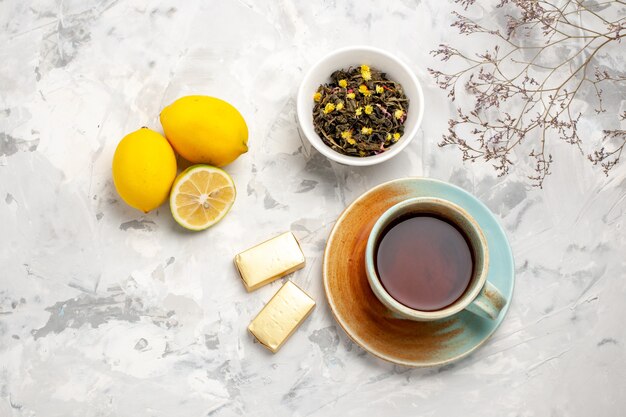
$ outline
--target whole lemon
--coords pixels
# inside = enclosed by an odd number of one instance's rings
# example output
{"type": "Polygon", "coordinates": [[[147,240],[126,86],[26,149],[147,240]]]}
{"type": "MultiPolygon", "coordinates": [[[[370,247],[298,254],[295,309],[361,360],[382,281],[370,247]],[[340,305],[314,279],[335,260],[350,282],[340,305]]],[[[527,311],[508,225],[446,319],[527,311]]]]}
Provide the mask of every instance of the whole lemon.
{"type": "Polygon", "coordinates": [[[225,166],[247,151],[248,129],[245,121],[241,114],[230,104],[220,99],[212,97],[195,95],[182,97],[162,110],[160,120],[167,138],[178,153],[184,158],[193,163],[202,163],[217,166],[225,166]]]}
{"type": "Polygon", "coordinates": [[[125,136],[118,145],[113,158],[113,180],[118,193],[127,204],[142,211],[147,212],[160,206],[168,197],[171,186],[176,176],[176,158],[172,147],[161,134],[144,127],[125,136]]]}

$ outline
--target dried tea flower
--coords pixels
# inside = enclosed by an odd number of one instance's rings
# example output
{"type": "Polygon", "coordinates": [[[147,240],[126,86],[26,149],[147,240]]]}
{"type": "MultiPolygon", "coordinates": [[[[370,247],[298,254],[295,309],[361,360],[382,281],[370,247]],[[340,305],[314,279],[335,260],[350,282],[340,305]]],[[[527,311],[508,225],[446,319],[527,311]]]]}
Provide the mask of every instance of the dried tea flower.
{"type": "Polygon", "coordinates": [[[320,86],[314,96],[313,120],[315,130],[325,143],[335,151],[349,156],[364,157],[378,154],[387,150],[399,140],[404,132],[404,125],[409,106],[409,102],[400,84],[387,78],[386,74],[366,64],[359,67],[339,70],[331,74],[331,82],[320,86]]]}

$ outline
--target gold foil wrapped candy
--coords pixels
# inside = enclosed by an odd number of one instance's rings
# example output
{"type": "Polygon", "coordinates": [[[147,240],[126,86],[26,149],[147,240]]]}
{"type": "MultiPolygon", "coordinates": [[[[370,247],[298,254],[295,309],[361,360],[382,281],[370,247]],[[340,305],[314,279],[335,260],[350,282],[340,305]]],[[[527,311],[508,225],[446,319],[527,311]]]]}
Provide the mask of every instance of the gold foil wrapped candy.
{"type": "Polygon", "coordinates": [[[283,344],[308,316],[315,306],[315,301],[295,284],[290,281],[287,281],[251,322],[248,329],[257,339],[261,344],[274,353],[278,351],[283,344]]]}
{"type": "Polygon", "coordinates": [[[291,232],[286,232],[257,245],[235,256],[234,261],[248,292],[252,291],[281,277],[304,267],[305,263],[305,258],[297,240],[291,232]]]}

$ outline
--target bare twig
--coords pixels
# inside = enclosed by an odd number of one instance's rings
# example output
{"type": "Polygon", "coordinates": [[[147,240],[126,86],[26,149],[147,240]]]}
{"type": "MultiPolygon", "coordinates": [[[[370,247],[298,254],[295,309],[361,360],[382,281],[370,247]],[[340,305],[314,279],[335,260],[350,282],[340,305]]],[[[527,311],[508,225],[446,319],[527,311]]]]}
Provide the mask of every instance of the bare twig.
{"type": "MultiPolygon", "coordinates": [[[[452,25],[465,35],[479,34],[493,38],[495,45],[487,51],[472,56],[449,45],[441,45],[431,53],[443,61],[459,60],[467,64],[461,70],[450,73],[429,68],[439,87],[448,91],[448,96],[454,101],[461,88],[474,99],[471,111],[458,108],[457,116],[449,121],[447,133],[443,135],[440,146],[454,145],[460,149],[464,160],[475,161],[480,160],[491,161],[499,176],[507,174],[513,164],[512,152],[524,142],[529,147],[534,173],[528,176],[535,186],[542,187],[544,180],[550,173],[553,158],[549,151],[551,138],[557,137],[582,149],[577,127],[583,114],[574,110],[573,105],[590,88],[597,101],[594,107],[596,113],[607,113],[607,108],[603,98],[604,84],[612,84],[610,89],[618,89],[626,87],[626,74],[600,67],[594,62],[599,52],[614,44],[619,44],[626,31],[626,16],[615,20],[615,16],[624,16],[624,1],[617,0],[591,4],[580,0],[570,0],[556,4],[551,0],[501,0],[497,7],[507,14],[507,25],[503,30],[487,27],[478,22],[454,11],[455,20],[452,25]],[[561,55],[560,61],[551,65],[541,61],[561,55]],[[593,24],[581,23],[587,15],[593,24]],[[566,51],[566,55],[558,54],[556,48],[566,51]],[[523,57],[530,52],[530,59],[523,57]]],[[[603,130],[602,147],[593,151],[587,158],[595,165],[600,165],[606,174],[617,164],[626,145],[626,129],[603,130]]],[[[466,10],[474,5],[475,0],[454,0],[466,10]]],[[[626,120],[625,112],[621,117],[622,125],[626,120]]]]}

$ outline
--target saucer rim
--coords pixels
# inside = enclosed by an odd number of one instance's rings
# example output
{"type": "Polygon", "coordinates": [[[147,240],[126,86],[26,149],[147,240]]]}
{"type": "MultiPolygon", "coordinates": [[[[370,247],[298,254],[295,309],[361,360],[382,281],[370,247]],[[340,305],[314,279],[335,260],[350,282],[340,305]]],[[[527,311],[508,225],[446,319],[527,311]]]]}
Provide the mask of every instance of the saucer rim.
{"type": "Polygon", "coordinates": [[[438,179],[418,176],[411,176],[391,180],[376,185],[363,193],[346,206],[336,220],[329,234],[324,251],[322,267],[322,274],[325,297],[335,320],[352,341],[370,354],[387,362],[412,368],[431,368],[444,366],[462,359],[468,356],[479,348],[492,337],[501,325],[512,303],[515,284],[515,262],[506,232],[491,210],[479,199],[461,187],[438,179]],[[507,303],[500,313],[498,322],[486,337],[471,348],[451,358],[426,362],[406,361],[385,355],[372,349],[369,345],[353,335],[344,322],[335,311],[336,307],[331,299],[328,284],[328,261],[327,252],[336,234],[338,224],[344,219],[351,208],[367,196],[384,187],[398,183],[402,183],[408,181],[422,181],[435,183],[441,186],[453,188],[475,200],[481,208],[492,217],[503,236],[506,244],[510,269],[511,284],[510,295],[507,299],[507,303]]]}

